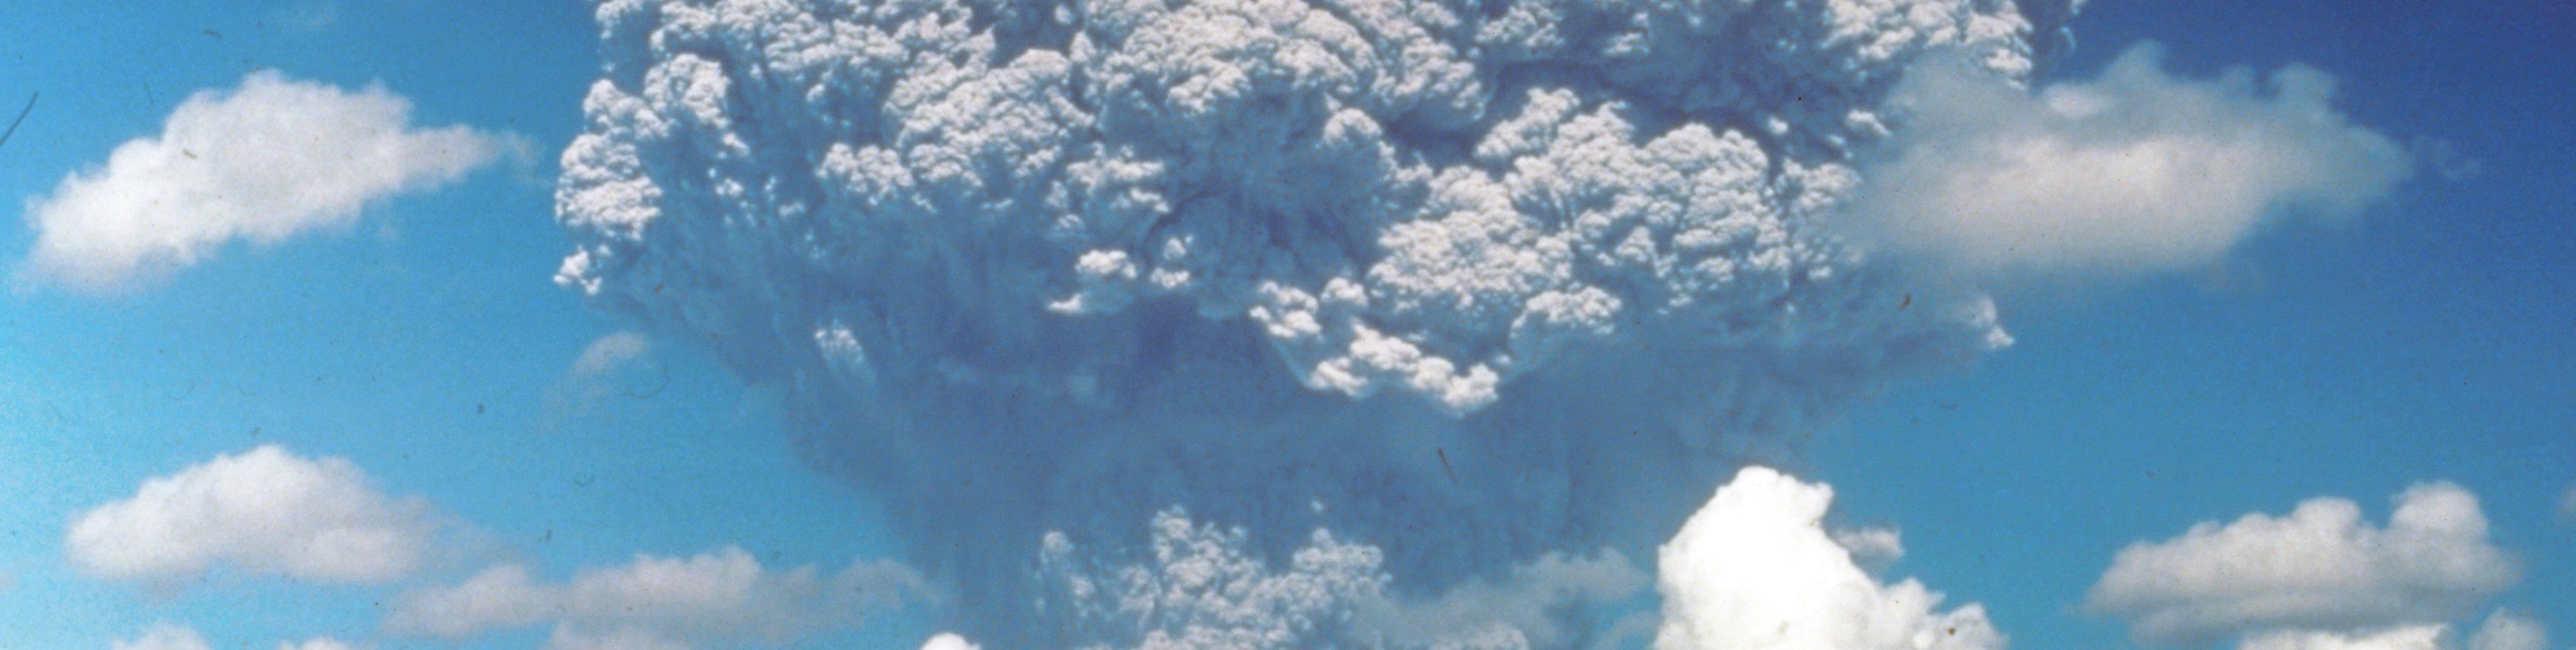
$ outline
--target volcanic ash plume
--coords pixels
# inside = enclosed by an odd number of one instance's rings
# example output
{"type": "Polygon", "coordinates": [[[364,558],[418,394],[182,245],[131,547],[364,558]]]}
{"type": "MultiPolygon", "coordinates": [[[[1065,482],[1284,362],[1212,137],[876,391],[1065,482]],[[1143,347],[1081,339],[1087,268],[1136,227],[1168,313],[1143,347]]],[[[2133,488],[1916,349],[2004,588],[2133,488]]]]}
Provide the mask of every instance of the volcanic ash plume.
{"type": "Polygon", "coordinates": [[[558,277],[599,306],[669,338],[704,344],[753,381],[784,387],[815,462],[884,498],[919,563],[957,583],[967,638],[995,647],[1084,642],[1046,636],[1080,626],[1039,623],[1042,566],[1069,548],[1147,554],[1155,534],[1194,534],[1190,518],[1147,526],[1169,507],[1234,533],[1247,556],[1289,566],[1301,547],[1366,561],[1392,583],[1334,582],[1419,599],[1566,558],[1646,557],[1739,461],[1781,454],[1820,420],[1894,375],[1953,365],[2009,343],[1981,294],[1912,284],[1824,228],[1860,181],[1849,153],[1891,137],[1877,108],[1914,60],[1937,50],[2018,87],[2031,67],[2031,25],[2009,0],[1877,2],[1510,0],[610,0],[599,7],[606,73],[585,99],[589,128],[565,153],[558,214],[579,246],[558,277]]]}

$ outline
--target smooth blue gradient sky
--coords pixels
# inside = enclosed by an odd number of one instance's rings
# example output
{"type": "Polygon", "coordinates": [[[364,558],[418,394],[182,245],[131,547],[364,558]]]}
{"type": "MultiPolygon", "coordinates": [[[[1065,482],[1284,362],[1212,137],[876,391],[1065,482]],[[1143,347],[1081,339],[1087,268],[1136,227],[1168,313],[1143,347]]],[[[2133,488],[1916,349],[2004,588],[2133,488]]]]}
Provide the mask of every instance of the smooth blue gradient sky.
{"type": "MultiPolygon", "coordinates": [[[[231,88],[259,68],[354,89],[375,82],[413,102],[413,122],[516,134],[531,150],[450,186],[372,205],[358,224],[269,246],[229,245],[213,258],[145,287],[101,297],[18,279],[0,297],[0,583],[0,648],[103,648],[159,622],[187,623],[224,648],[325,635],[392,648],[445,646],[378,633],[385,602],[405,585],[321,586],[217,573],[211,583],[166,593],[76,572],[62,551],[67,522],[87,509],[132,495],[143,480],[266,443],[355,462],[388,494],[420,496],[490,538],[489,556],[528,559],[552,576],[627,562],[636,552],[684,556],[735,544],[775,565],[837,566],[901,553],[867,494],[802,467],[774,402],[686,344],[657,343],[646,362],[648,398],[603,391],[571,370],[586,345],[620,327],[550,281],[569,245],[551,215],[555,157],[580,128],[582,93],[599,71],[589,7],[573,0],[352,0],[97,2],[34,0],[5,13],[18,28],[0,40],[0,107],[43,92],[31,118],[0,150],[0,197],[43,197],[69,173],[98,166],[119,142],[152,135],[189,92],[231,88]]],[[[1997,298],[2017,344],[1965,373],[1903,382],[1861,409],[1791,472],[1836,486],[1841,517],[1902,527],[1908,553],[1896,568],[1964,602],[1981,602],[2019,649],[2129,647],[2121,620],[2081,612],[2084,594],[2122,546],[2318,496],[2349,497],[2382,522],[2390,495],[2417,481],[2448,479],[2478,494],[2500,545],[2528,563],[2522,585],[2496,599],[2576,638],[2576,521],[2558,511],[2576,473],[2576,272],[2576,7],[2538,0],[2465,7],[2416,2],[2096,0],[2074,24],[2080,46],[2052,74],[2087,78],[2132,41],[2164,42],[2172,68],[2194,74],[2304,62],[2338,77],[2343,111],[2396,139],[2439,138],[2482,164],[2459,181],[2426,174],[2350,224],[2280,228],[2239,248],[2221,271],[2073,289],[2007,291],[1997,298]]],[[[905,613],[798,646],[911,648],[938,629],[926,617],[905,613]]],[[[14,270],[35,236],[0,227],[0,257],[14,270]]],[[[544,629],[485,639],[497,647],[536,647],[544,629]]],[[[424,580],[449,583],[480,566],[438,566],[424,580]]]]}

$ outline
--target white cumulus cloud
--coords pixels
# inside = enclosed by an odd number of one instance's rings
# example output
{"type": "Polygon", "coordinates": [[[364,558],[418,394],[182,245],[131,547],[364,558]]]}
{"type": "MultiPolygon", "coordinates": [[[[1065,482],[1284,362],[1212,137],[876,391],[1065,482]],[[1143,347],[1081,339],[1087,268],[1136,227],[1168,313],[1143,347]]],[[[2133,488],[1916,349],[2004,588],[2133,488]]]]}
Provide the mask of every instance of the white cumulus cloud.
{"type": "Polygon", "coordinates": [[[272,70],[252,73],[231,91],[199,91],[168,116],[161,134],[117,146],[104,166],[67,176],[51,194],[30,200],[26,213],[37,239],[26,269],[40,276],[84,290],[110,290],[196,264],[235,239],[268,245],[309,230],[348,224],[371,202],[452,182],[494,158],[508,145],[504,139],[463,127],[414,128],[408,101],[379,86],[350,92],[326,84],[294,80],[272,70]]]}
{"type": "Polygon", "coordinates": [[[198,632],[187,626],[164,623],[156,625],[134,639],[111,642],[111,650],[211,650],[210,645],[198,632]]]}
{"type": "Polygon", "coordinates": [[[1880,582],[1855,563],[1852,551],[1834,540],[1820,524],[1834,498],[1830,486],[1804,483],[1769,468],[1751,467],[1738,472],[1660,551],[1658,569],[1664,619],[1653,645],[1656,650],[1724,650],[1744,648],[1787,650],[1997,650],[2005,646],[2005,636],[1994,629],[1978,603],[1936,612],[1942,597],[1911,578],[1891,584],[1880,582]]]}
{"type": "Polygon", "coordinates": [[[2461,617],[2521,578],[2518,561],[2488,542],[2488,525],[2473,494],[2454,484],[2440,482],[2415,485],[2395,496],[2395,508],[2385,528],[2366,521],[2353,501],[2330,497],[2310,499],[2282,518],[2254,512],[2229,523],[2203,522],[2171,541],[2138,543],[2122,550],[2088,595],[2087,608],[2130,620],[2133,635],[2148,642],[2184,644],[2212,641],[2235,635],[2277,630],[2310,630],[2351,635],[2392,626],[2433,624],[2461,617]]]}
{"type": "Polygon", "coordinates": [[[435,530],[429,505],[418,498],[393,498],[378,492],[360,469],[342,458],[306,459],[272,444],[237,455],[223,455],[170,476],[148,479],[133,497],[94,508],[73,521],[64,544],[76,566],[97,576],[165,583],[197,576],[225,565],[246,572],[329,582],[380,582],[404,576],[418,565],[435,530]]]}
{"type": "Polygon", "coordinates": [[[1865,226],[1886,246],[1931,254],[1969,271],[2104,274],[2179,270],[2208,265],[2262,228],[2298,215],[2333,223],[2382,200],[2414,171],[2407,149],[2377,132],[2352,124],[2331,105],[2335,81],[2321,70],[2292,65],[2261,79],[2241,68],[2210,79],[2179,78],[2162,70],[2160,48],[2142,44],[2125,52],[2095,80],[2056,84],[2032,94],[1991,75],[1933,63],[1917,68],[1893,102],[1908,117],[1901,155],[1864,169],[1870,186],[1861,205],[1865,226]]]}
{"type": "Polygon", "coordinates": [[[730,547],[685,558],[639,555],[628,565],[585,571],[568,583],[542,583],[520,564],[492,567],[458,585],[406,594],[386,620],[386,628],[399,633],[451,638],[548,623],[555,625],[548,647],[558,650],[601,648],[666,648],[727,647],[752,642],[785,643],[817,631],[854,625],[862,614],[926,597],[923,579],[907,567],[888,562],[859,563],[829,576],[810,566],[779,570],[765,568],[746,551],[730,547]]]}

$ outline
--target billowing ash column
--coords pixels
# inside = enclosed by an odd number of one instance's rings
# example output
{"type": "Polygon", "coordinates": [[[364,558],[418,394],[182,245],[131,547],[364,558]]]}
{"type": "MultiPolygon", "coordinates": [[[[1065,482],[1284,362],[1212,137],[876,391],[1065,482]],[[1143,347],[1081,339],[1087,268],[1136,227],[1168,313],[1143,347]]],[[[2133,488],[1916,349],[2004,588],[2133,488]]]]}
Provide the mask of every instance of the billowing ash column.
{"type": "Polygon", "coordinates": [[[1422,593],[1550,551],[1610,548],[1645,558],[1739,461],[1788,449],[1840,406],[1907,371],[1952,366],[2009,343],[1981,294],[1918,281],[1844,243],[1824,223],[1859,183],[1850,152],[1889,136],[1878,106],[1913,60],[1943,51],[2016,84],[2029,73],[2032,28],[2009,0],[1098,0],[611,0],[598,7],[606,71],[584,102],[589,126],[564,155],[558,214],[578,245],[557,278],[603,309],[715,351],[752,382],[784,387],[813,460],[886,501],[919,563],[956,582],[969,635],[995,648],[1046,642],[1052,628],[1032,614],[1040,540],[1053,530],[1092,549],[1141,549],[1156,511],[1179,505],[1198,520],[1246,528],[1253,548],[1284,555],[1319,527],[1381,548],[1397,592],[1422,593]]]}

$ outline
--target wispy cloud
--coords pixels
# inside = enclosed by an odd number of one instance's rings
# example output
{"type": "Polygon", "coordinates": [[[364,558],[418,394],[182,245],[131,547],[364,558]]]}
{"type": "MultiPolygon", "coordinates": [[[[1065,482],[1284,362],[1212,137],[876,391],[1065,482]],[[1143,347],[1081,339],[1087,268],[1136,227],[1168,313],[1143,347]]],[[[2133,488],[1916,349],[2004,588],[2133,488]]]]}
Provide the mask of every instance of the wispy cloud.
{"type": "Polygon", "coordinates": [[[2570,486],[2560,497],[2557,502],[2557,512],[2564,519],[2576,523],[2576,486],[2570,486]]]}

